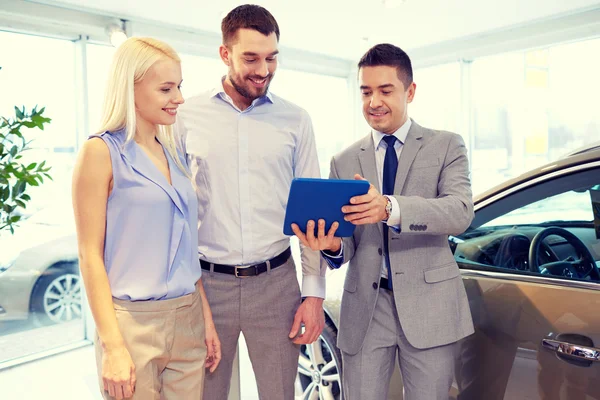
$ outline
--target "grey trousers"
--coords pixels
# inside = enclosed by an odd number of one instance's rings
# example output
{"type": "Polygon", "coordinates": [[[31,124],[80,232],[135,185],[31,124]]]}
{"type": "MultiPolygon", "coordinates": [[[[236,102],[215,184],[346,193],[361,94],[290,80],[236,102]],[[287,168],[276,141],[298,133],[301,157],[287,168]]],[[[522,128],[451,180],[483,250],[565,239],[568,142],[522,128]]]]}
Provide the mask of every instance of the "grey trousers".
{"type": "Polygon", "coordinates": [[[298,368],[299,346],[294,344],[288,337],[295,313],[300,305],[301,296],[294,262],[292,256],[285,264],[257,276],[241,278],[226,274],[204,271],[202,278],[222,347],[222,360],[215,372],[206,374],[204,384],[204,400],[226,400],[228,396],[234,358],[240,332],[244,334],[257,383],[260,400],[294,400],[294,384],[298,368]]]}
{"type": "Polygon", "coordinates": [[[345,400],[382,400],[387,399],[390,381],[394,369],[397,353],[404,386],[404,400],[448,400],[454,373],[454,344],[426,349],[416,349],[408,343],[398,319],[392,291],[380,289],[373,317],[362,348],[357,354],[353,355],[342,352],[343,366],[343,391],[345,400]]]}

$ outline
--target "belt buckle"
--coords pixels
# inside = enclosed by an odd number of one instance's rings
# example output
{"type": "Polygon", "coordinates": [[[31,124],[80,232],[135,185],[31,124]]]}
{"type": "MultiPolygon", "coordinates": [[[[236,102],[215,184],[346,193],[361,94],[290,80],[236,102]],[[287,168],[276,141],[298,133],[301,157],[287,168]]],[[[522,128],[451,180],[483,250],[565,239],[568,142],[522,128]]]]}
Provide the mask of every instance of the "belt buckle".
{"type": "Polygon", "coordinates": [[[255,268],[256,271],[256,266],[235,266],[234,273],[235,277],[241,279],[251,277],[249,276],[241,276],[238,274],[238,270],[241,269],[255,268]]]}

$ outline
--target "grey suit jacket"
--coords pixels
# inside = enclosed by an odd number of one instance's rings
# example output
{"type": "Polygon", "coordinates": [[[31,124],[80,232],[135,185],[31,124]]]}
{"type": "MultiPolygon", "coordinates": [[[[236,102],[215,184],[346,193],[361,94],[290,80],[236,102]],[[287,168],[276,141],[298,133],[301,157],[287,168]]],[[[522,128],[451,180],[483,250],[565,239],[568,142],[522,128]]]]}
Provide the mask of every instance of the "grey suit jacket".
{"type": "MultiPolygon", "coordinates": [[[[401,229],[399,234],[382,223],[357,226],[353,236],[344,240],[344,262],[350,262],[344,284],[338,336],[338,348],[350,354],[356,354],[362,346],[377,301],[383,246],[383,229],[389,229],[389,248],[395,300],[399,320],[409,343],[416,348],[423,349],[451,343],[473,333],[473,326],[465,289],[448,242],[448,235],[458,235],[468,228],[474,215],[466,149],[462,138],[457,134],[423,128],[413,121],[400,156],[395,185],[394,197],[398,200],[401,217],[401,229]]],[[[332,158],[330,177],[338,179],[353,179],[354,174],[359,173],[381,191],[378,181],[373,140],[370,134],[332,158]]]]}

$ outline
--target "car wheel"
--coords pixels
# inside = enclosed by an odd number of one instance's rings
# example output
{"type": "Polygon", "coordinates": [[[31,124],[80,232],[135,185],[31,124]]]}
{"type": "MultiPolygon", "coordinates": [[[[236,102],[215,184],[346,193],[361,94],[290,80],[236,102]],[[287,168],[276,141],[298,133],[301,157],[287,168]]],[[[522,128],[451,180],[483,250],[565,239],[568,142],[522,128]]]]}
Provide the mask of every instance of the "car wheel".
{"type": "Polygon", "coordinates": [[[34,321],[42,325],[56,324],[73,320],[81,317],[82,311],[80,277],[77,271],[76,264],[70,263],[63,263],[52,267],[43,273],[34,286],[31,301],[31,310],[34,321]]]}
{"type": "Polygon", "coordinates": [[[342,392],[341,383],[342,361],[340,352],[336,345],[337,337],[337,331],[333,323],[327,321],[326,325],[318,339],[313,344],[307,345],[302,345],[299,359],[298,370],[295,386],[295,400],[342,400],[341,394],[342,392]]]}

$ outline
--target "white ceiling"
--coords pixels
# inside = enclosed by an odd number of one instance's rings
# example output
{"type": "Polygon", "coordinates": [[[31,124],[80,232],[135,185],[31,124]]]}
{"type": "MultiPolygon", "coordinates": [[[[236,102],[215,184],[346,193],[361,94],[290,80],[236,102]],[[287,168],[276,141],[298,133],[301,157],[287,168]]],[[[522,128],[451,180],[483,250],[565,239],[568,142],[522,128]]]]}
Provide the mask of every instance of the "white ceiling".
{"type": "MultiPolygon", "coordinates": [[[[562,15],[588,8],[600,7],[600,0],[406,0],[393,8],[386,8],[381,0],[250,0],[249,2],[262,5],[271,11],[280,25],[282,45],[355,60],[369,46],[377,42],[390,41],[406,49],[412,49],[457,38],[508,27],[554,16],[562,15]]],[[[245,1],[223,0],[104,0],[38,0],[44,3],[61,5],[78,9],[95,10],[127,19],[139,18],[215,32],[220,32],[220,20],[232,8],[245,1]]]]}

